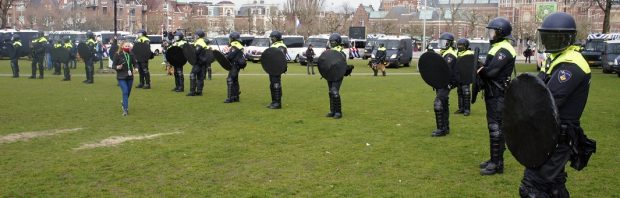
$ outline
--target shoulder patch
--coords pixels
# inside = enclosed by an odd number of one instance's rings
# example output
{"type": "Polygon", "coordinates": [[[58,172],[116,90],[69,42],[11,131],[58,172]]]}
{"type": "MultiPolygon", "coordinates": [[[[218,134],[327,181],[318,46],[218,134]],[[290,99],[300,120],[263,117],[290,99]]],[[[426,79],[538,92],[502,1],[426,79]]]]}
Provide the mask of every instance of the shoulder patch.
{"type": "Polygon", "coordinates": [[[446,57],[446,62],[449,64],[453,61],[451,57],[446,57]]]}
{"type": "Polygon", "coordinates": [[[560,70],[558,74],[558,80],[561,84],[562,83],[566,82],[571,79],[572,75],[572,73],[570,71],[566,70],[560,70]]]}
{"type": "Polygon", "coordinates": [[[498,58],[498,60],[503,60],[507,57],[506,54],[505,54],[501,52],[497,54],[498,58]]]}

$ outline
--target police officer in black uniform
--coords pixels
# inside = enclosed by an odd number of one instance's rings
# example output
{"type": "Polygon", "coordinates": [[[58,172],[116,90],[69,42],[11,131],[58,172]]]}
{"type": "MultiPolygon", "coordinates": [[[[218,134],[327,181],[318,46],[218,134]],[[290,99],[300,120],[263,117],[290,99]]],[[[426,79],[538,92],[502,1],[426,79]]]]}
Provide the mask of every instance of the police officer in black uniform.
{"type": "Polygon", "coordinates": [[[231,62],[231,68],[227,77],[227,93],[228,97],[225,99],[224,103],[231,103],[240,101],[239,94],[240,96],[240,88],[238,80],[240,68],[241,69],[245,68],[246,64],[243,53],[243,46],[240,40],[240,33],[236,32],[232,32],[229,36],[230,42],[230,46],[229,51],[226,55],[226,58],[231,62]]]}
{"type": "MultiPolygon", "coordinates": [[[[139,61],[137,63],[137,67],[139,75],[139,84],[135,87],[138,88],[149,89],[151,88],[149,67],[148,64],[148,60],[143,62],[139,61]]],[[[136,43],[145,43],[150,46],[150,40],[147,36],[147,32],[142,29],[138,32],[140,36],[136,39],[136,43]]]]}
{"type": "Polygon", "coordinates": [[[205,37],[205,33],[203,30],[199,30],[195,32],[198,37],[193,44],[195,48],[196,60],[196,64],[192,65],[192,69],[190,75],[190,90],[187,96],[202,96],[203,87],[204,87],[205,74],[207,67],[210,67],[210,63],[205,62],[205,51],[211,48],[207,44],[205,37]]]}
{"type": "MultiPolygon", "coordinates": [[[[281,74],[277,75],[269,75],[270,85],[270,91],[272,100],[270,105],[267,106],[267,108],[272,109],[281,109],[282,86],[281,79],[281,74]]],[[[282,40],[282,34],[278,31],[272,31],[270,34],[270,39],[272,43],[273,44],[269,47],[280,49],[285,56],[287,53],[287,47],[282,40]]],[[[286,73],[286,68],[285,71],[286,73]]]]}
{"type": "MultiPolygon", "coordinates": [[[[585,107],[589,92],[591,76],[589,65],[579,52],[579,46],[574,45],[576,37],[576,23],[572,16],[562,12],[557,12],[546,17],[538,30],[541,43],[541,51],[551,54],[543,71],[539,75],[547,85],[554,99],[559,113],[561,132],[555,150],[547,161],[538,167],[525,169],[523,179],[519,190],[521,197],[570,197],[565,185],[567,174],[564,167],[570,159],[575,164],[575,155],[584,151],[576,147],[580,142],[574,139],[580,136],[585,136],[583,130],[580,126],[580,118],[585,107]]],[[[571,164],[573,168],[580,170],[588,163],[576,167],[571,164]]]]}
{"type": "MultiPolygon", "coordinates": [[[[184,82],[183,69],[183,65],[174,65],[173,64],[174,68],[175,88],[172,89],[172,91],[179,92],[184,92],[184,82]]],[[[174,38],[174,43],[169,47],[175,46],[179,46],[177,47],[183,48],[183,46],[189,44],[184,38],[184,34],[180,31],[176,31],[174,38]]]]}
{"type": "Polygon", "coordinates": [[[91,53],[91,58],[89,59],[85,59],[84,62],[85,62],[86,80],[82,83],[90,84],[94,83],[94,63],[98,57],[96,55],[96,50],[97,42],[96,42],[94,34],[90,31],[89,30],[86,34],[87,39],[86,41],[86,45],[87,45],[89,49],[89,53],[91,53]]]}
{"type": "MultiPolygon", "coordinates": [[[[335,119],[340,119],[343,115],[341,109],[341,100],[339,92],[344,76],[334,81],[327,81],[328,85],[329,94],[330,100],[330,112],[325,117],[331,117],[335,119]]],[[[332,33],[329,38],[329,48],[336,51],[340,52],[346,61],[346,55],[343,50],[342,43],[342,39],[339,33],[332,33]]]]}
{"type": "MultiPolygon", "coordinates": [[[[52,65],[54,69],[53,75],[60,75],[61,71],[61,62],[58,60],[54,58],[56,57],[51,57],[52,59],[52,65]]],[[[55,40],[54,43],[53,48],[55,49],[59,49],[63,47],[61,40],[55,40]]]]}
{"type": "Polygon", "coordinates": [[[31,79],[35,79],[36,77],[36,73],[37,67],[39,70],[39,79],[43,79],[44,75],[44,67],[43,63],[45,58],[45,51],[48,45],[48,41],[44,36],[44,35],[43,31],[39,31],[38,34],[38,38],[32,40],[32,58],[33,56],[32,63],[32,74],[30,78],[31,79]]]}
{"type": "Polygon", "coordinates": [[[451,88],[456,86],[456,82],[455,67],[457,60],[457,53],[454,47],[454,38],[453,33],[445,32],[440,35],[439,41],[440,53],[448,65],[450,69],[450,85],[436,90],[436,97],[434,103],[434,110],[435,112],[437,129],[432,132],[432,137],[440,137],[449,134],[449,96],[451,88]]]}
{"type": "Polygon", "coordinates": [[[484,96],[487,113],[486,115],[490,140],[490,160],[484,162],[479,165],[481,169],[480,172],[483,175],[492,175],[498,173],[503,173],[503,155],[505,148],[505,141],[503,133],[501,130],[502,126],[502,113],[504,105],[504,93],[515,66],[516,52],[510,42],[512,28],[510,22],[504,18],[499,17],[490,21],[487,27],[488,31],[488,38],[490,38],[491,48],[488,53],[485,64],[477,71],[478,75],[485,85],[484,90],[484,96]]]}
{"type": "MultiPolygon", "coordinates": [[[[64,38],[64,43],[62,47],[64,47],[69,53],[70,59],[75,58],[75,54],[71,54],[73,53],[73,44],[68,36],[64,38]]],[[[63,71],[64,77],[62,81],[70,81],[71,77],[70,72],[69,62],[72,60],[66,61],[68,62],[63,63],[63,71]]]]}
{"type": "Polygon", "coordinates": [[[12,38],[13,53],[11,57],[11,66],[13,74],[13,78],[18,78],[19,76],[19,66],[18,61],[20,54],[22,45],[19,34],[14,34],[12,38]]]}
{"type": "MultiPolygon", "coordinates": [[[[463,113],[465,117],[470,115],[471,97],[470,84],[464,84],[459,78],[459,83],[457,88],[458,98],[458,109],[455,113],[459,114],[463,113]]],[[[474,53],[469,47],[469,40],[465,39],[466,38],[462,38],[457,41],[457,48],[458,50],[457,55],[459,59],[464,56],[472,55],[473,57],[474,53]]],[[[473,58],[478,58],[477,56],[473,58]]]]}

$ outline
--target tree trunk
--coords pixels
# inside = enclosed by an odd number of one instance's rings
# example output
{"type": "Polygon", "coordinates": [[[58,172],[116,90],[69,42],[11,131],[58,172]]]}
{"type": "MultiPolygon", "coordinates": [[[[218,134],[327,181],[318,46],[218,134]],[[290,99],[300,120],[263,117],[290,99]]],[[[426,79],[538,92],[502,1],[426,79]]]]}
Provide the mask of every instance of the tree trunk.
{"type": "Polygon", "coordinates": [[[609,33],[610,27],[610,18],[611,14],[612,0],[607,0],[607,3],[604,10],[605,16],[604,14],[603,30],[602,32],[606,34],[607,33],[609,33]]]}
{"type": "Polygon", "coordinates": [[[7,25],[7,14],[8,13],[4,12],[0,15],[1,25],[3,26],[0,26],[1,28],[5,28],[7,25]]]}

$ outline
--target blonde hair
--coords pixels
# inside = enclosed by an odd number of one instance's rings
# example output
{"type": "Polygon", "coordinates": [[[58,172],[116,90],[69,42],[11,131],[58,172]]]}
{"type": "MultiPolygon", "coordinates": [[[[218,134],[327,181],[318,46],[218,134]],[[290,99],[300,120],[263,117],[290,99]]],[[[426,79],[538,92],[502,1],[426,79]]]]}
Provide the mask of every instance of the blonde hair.
{"type": "Polygon", "coordinates": [[[121,54],[123,52],[122,47],[123,46],[126,44],[132,44],[128,41],[121,41],[119,45],[116,53],[119,54],[121,54]]]}

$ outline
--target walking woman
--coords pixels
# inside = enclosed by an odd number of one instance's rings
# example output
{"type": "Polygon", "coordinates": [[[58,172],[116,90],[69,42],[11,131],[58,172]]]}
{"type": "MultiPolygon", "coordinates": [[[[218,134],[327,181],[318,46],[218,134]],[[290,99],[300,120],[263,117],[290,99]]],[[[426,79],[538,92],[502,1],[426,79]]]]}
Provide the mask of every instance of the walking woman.
{"type": "Polygon", "coordinates": [[[135,58],[130,54],[131,48],[131,44],[128,42],[123,42],[117,53],[117,55],[113,56],[114,58],[113,64],[115,68],[117,76],[118,84],[121,89],[122,93],[122,104],[123,116],[128,116],[128,101],[131,91],[133,80],[133,71],[136,64],[135,58]]]}

